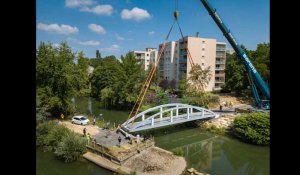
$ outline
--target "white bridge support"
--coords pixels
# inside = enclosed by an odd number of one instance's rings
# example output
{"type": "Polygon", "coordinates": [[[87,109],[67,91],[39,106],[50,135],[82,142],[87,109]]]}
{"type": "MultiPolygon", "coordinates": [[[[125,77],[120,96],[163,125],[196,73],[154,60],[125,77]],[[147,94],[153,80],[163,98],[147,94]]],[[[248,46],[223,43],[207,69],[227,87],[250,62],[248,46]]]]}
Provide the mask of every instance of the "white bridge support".
{"type": "Polygon", "coordinates": [[[215,113],[205,108],[185,104],[177,103],[173,103],[171,104],[166,104],[154,107],[146,110],[129,119],[128,121],[122,124],[122,128],[130,132],[134,132],[139,131],[150,129],[176,124],[183,123],[195,120],[215,118],[218,117],[215,113]],[[176,112],[175,117],[173,113],[174,109],[176,112]]]}

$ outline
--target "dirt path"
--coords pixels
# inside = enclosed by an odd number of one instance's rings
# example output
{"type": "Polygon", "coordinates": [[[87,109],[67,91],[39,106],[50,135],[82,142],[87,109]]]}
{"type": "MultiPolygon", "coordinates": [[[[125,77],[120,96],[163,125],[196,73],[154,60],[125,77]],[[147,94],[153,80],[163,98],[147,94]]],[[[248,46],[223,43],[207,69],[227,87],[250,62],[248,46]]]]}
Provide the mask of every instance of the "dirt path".
{"type": "Polygon", "coordinates": [[[83,134],[83,129],[86,128],[86,132],[89,133],[93,137],[100,132],[101,132],[101,129],[97,126],[91,125],[89,124],[84,126],[75,124],[73,124],[69,121],[59,121],[59,124],[61,124],[65,126],[71,130],[77,133],[82,134],[83,134]]]}

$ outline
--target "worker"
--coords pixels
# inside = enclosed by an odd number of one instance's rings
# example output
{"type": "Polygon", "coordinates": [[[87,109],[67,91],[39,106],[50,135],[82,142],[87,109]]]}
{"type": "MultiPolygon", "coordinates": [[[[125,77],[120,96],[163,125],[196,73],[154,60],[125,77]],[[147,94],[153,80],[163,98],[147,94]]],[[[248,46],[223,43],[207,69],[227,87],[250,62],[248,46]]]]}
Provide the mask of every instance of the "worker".
{"type": "Polygon", "coordinates": [[[64,115],[62,113],[61,116],[60,116],[63,121],[64,119],[64,115]]]}
{"type": "Polygon", "coordinates": [[[84,128],[83,131],[83,136],[86,136],[86,128],[84,128]]]}
{"type": "Polygon", "coordinates": [[[119,147],[121,146],[121,136],[118,137],[119,147]]]}
{"type": "Polygon", "coordinates": [[[94,117],[93,121],[93,125],[95,125],[96,121],[96,117],[94,117]]]}
{"type": "Polygon", "coordinates": [[[221,103],[219,109],[220,107],[220,111],[222,111],[222,105],[221,103]]]}

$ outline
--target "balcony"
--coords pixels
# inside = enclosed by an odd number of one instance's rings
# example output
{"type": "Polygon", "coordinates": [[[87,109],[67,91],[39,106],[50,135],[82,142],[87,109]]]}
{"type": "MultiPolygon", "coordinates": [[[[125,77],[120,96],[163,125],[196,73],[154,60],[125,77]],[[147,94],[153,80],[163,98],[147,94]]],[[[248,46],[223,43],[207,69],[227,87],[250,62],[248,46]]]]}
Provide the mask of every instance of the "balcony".
{"type": "Polygon", "coordinates": [[[226,68],[224,67],[215,67],[215,70],[224,70],[226,68]]]}
{"type": "Polygon", "coordinates": [[[217,46],[216,51],[226,51],[226,49],[227,48],[223,47],[218,48],[217,46]]]}
{"type": "Polygon", "coordinates": [[[216,61],[216,64],[225,64],[225,61],[216,61]]]}
{"type": "Polygon", "coordinates": [[[225,80],[223,79],[218,79],[220,80],[215,80],[215,83],[225,83],[225,80]]]}
{"type": "Polygon", "coordinates": [[[219,58],[225,58],[225,55],[223,54],[217,54],[216,57],[219,58]]]}
{"type": "Polygon", "coordinates": [[[217,73],[216,72],[215,77],[224,77],[225,75],[225,73],[217,73]]]}

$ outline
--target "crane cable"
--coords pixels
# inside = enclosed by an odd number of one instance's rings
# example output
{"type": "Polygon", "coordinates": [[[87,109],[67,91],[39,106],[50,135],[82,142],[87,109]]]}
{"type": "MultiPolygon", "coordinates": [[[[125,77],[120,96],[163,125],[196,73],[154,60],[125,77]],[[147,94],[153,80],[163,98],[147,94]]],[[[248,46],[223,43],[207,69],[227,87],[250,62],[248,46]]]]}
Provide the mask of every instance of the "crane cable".
{"type": "MultiPolygon", "coordinates": [[[[163,51],[164,51],[166,43],[169,37],[174,25],[175,21],[175,19],[166,37],[164,43],[163,41],[162,47],[158,55],[157,61],[156,61],[154,66],[151,69],[147,77],[145,82],[144,82],[143,86],[135,103],[134,106],[131,111],[126,122],[128,125],[128,122],[139,100],[140,102],[140,103],[136,111],[135,116],[136,118],[137,111],[139,110],[141,103],[143,100],[145,93],[146,93],[151,81],[158,64],[163,51]],[[142,94],[144,95],[142,96],[141,96],[142,94]],[[142,93],[144,92],[144,94],[142,93]]],[[[134,117],[132,124],[133,124],[135,119],[134,117]]],[[[132,126],[131,124],[131,128],[132,126]]]]}
{"type": "MultiPolygon", "coordinates": [[[[184,38],[183,33],[179,24],[178,19],[179,14],[178,9],[178,0],[175,0],[174,23],[173,21],[173,23],[163,43],[160,51],[158,55],[157,61],[155,63],[154,67],[152,67],[145,81],[137,99],[134,106],[131,111],[126,122],[127,125],[128,123],[130,118],[139,100],[139,104],[137,108],[134,116],[130,127],[132,128],[133,125],[138,112],[144,99],[144,97],[150,85],[152,78],[157,67],[162,54],[166,46],[166,43],[173,28],[175,22],[176,22],[179,28],[183,42],[184,45],[184,38]]],[[[192,69],[194,66],[194,62],[188,48],[188,44],[186,44],[185,48],[187,52],[188,58],[192,69]]]]}

